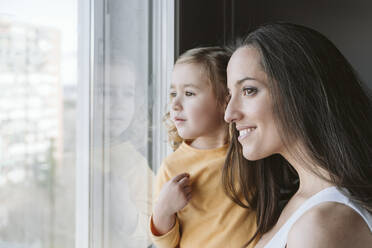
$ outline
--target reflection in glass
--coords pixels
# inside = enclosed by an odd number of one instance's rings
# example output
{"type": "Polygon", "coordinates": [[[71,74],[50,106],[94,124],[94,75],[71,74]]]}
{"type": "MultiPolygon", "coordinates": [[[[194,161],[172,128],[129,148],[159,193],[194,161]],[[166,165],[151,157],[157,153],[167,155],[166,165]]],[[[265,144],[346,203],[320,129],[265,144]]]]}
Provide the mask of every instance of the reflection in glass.
{"type": "Polygon", "coordinates": [[[110,188],[109,217],[109,226],[107,231],[111,248],[128,247],[138,248],[147,247],[151,244],[147,231],[148,221],[152,206],[152,189],[153,173],[148,163],[150,139],[148,139],[150,122],[148,118],[149,86],[149,25],[148,21],[149,15],[149,1],[125,0],[127,1],[113,0],[110,4],[110,23],[108,28],[107,43],[110,49],[106,55],[109,59],[106,73],[108,74],[107,88],[110,105],[109,112],[106,117],[106,121],[110,128],[110,179],[106,186],[110,188]]]}

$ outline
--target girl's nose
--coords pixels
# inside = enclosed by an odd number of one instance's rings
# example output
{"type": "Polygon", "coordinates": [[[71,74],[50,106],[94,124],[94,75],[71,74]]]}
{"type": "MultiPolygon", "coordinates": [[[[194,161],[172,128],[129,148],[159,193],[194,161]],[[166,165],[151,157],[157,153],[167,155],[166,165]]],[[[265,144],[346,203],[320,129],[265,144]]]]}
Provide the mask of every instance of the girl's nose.
{"type": "Polygon", "coordinates": [[[174,98],[173,98],[171,102],[171,106],[172,110],[176,110],[177,111],[182,109],[182,108],[179,97],[178,96],[174,98]]]}
{"type": "Polygon", "coordinates": [[[228,103],[226,108],[224,118],[227,123],[230,123],[238,121],[240,118],[241,120],[241,113],[239,109],[239,107],[236,102],[233,98],[231,98],[228,103]]]}

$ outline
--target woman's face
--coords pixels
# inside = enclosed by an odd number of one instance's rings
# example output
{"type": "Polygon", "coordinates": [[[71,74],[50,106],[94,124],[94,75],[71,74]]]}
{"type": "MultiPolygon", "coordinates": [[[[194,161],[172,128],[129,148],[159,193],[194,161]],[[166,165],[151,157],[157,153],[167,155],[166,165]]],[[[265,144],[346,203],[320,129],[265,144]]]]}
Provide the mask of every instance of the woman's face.
{"type": "Polygon", "coordinates": [[[268,86],[268,78],[266,74],[263,70],[260,64],[260,54],[254,47],[244,47],[238,49],[232,56],[228,64],[227,72],[228,86],[230,98],[225,114],[225,121],[230,123],[234,122],[239,133],[238,139],[242,146],[243,156],[247,159],[252,161],[261,159],[269,156],[273,154],[282,153],[284,146],[280,138],[274,119],[272,108],[272,101],[268,86]]]}

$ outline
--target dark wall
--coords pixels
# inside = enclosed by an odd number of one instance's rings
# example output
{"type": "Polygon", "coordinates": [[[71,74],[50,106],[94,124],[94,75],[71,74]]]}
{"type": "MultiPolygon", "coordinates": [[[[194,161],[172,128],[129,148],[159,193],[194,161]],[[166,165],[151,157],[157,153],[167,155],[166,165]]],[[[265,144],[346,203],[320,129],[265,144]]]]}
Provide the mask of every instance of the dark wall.
{"type": "Polygon", "coordinates": [[[230,36],[231,38],[231,33],[234,29],[231,22],[232,20],[231,10],[233,1],[229,0],[176,0],[176,57],[188,49],[200,46],[204,46],[223,45],[230,36]]]}
{"type": "Polygon", "coordinates": [[[269,0],[260,0],[250,1],[236,0],[234,17],[235,23],[234,27],[236,35],[241,35],[256,26],[267,22],[276,21],[286,21],[304,25],[313,28],[327,36],[341,51],[344,55],[359,73],[362,79],[372,88],[372,72],[371,68],[372,56],[372,1],[368,0],[338,0],[316,1],[294,0],[283,0],[279,1],[269,0]]]}
{"type": "Polygon", "coordinates": [[[359,73],[362,79],[372,88],[372,1],[368,0],[335,0],[319,1],[297,0],[183,0],[176,0],[176,7],[178,13],[176,27],[178,34],[178,39],[176,43],[176,57],[186,50],[198,46],[225,44],[229,40],[247,33],[248,31],[261,24],[272,21],[286,21],[304,25],[315,29],[326,35],[341,51],[359,73]]]}

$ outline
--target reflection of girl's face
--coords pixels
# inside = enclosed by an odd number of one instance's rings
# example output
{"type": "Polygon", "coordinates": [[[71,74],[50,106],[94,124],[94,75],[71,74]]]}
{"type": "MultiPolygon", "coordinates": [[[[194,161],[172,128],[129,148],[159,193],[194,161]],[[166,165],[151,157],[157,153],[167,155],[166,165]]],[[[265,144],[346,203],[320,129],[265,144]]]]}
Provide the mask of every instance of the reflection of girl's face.
{"type": "Polygon", "coordinates": [[[109,121],[110,125],[110,138],[113,139],[118,137],[123,132],[127,129],[132,119],[134,114],[135,104],[135,76],[134,72],[127,67],[123,66],[113,66],[111,69],[111,73],[110,75],[111,79],[109,87],[110,107],[109,121]]]}
{"type": "Polygon", "coordinates": [[[262,69],[260,63],[260,57],[259,53],[255,48],[249,47],[244,47],[237,50],[232,56],[228,64],[227,72],[228,86],[231,97],[225,112],[225,120],[228,122],[235,122],[237,130],[239,131],[239,140],[243,149],[243,156],[249,160],[258,160],[277,153],[281,153],[283,148],[283,144],[280,138],[274,119],[272,108],[272,103],[268,85],[268,79],[266,74],[262,69]]]}

